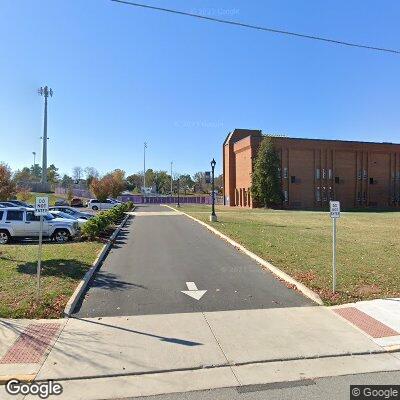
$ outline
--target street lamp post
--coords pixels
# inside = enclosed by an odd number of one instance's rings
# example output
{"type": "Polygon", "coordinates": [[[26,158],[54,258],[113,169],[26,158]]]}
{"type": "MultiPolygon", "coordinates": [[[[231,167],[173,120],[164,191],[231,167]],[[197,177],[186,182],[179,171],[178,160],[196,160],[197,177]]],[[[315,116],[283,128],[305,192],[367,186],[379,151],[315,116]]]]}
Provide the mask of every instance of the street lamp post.
{"type": "Polygon", "coordinates": [[[147,142],[144,142],[144,146],[143,161],[143,187],[145,191],[146,183],[146,154],[147,142]]]}
{"type": "Polygon", "coordinates": [[[170,165],[171,179],[170,183],[171,189],[171,198],[173,195],[173,162],[171,161],[170,165]]]}
{"type": "Polygon", "coordinates": [[[213,159],[211,162],[212,174],[212,182],[211,180],[212,186],[212,212],[210,216],[210,221],[213,222],[217,222],[217,216],[215,212],[215,196],[214,177],[214,173],[216,162],[214,158],[213,159]]]}
{"type": "Polygon", "coordinates": [[[177,206],[179,209],[180,205],[180,179],[178,176],[177,183],[177,206]]]}

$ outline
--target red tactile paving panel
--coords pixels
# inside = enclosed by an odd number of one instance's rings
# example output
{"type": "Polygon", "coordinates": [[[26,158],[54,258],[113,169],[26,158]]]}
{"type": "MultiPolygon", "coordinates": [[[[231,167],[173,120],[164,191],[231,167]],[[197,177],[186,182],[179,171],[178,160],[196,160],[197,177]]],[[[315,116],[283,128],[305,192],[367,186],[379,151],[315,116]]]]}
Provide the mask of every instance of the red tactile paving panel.
{"type": "Polygon", "coordinates": [[[348,307],[344,308],[340,308],[333,310],[340,315],[365,332],[369,335],[374,338],[380,338],[384,337],[400,335],[400,333],[394,330],[393,329],[354,307],[348,307]]]}
{"type": "Polygon", "coordinates": [[[40,362],[46,350],[60,329],[60,324],[56,323],[32,323],[27,326],[12,346],[0,360],[0,364],[13,364],[36,363],[40,362]]]}

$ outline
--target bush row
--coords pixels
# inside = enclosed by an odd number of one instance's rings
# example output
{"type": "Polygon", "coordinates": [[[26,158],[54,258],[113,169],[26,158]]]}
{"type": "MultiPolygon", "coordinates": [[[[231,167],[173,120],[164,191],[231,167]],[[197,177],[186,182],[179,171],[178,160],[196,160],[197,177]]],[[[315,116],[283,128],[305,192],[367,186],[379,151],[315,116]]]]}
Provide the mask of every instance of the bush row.
{"type": "Polygon", "coordinates": [[[94,217],[89,220],[83,225],[82,230],[82,235],[87,238],[91,240],[99,237],[103,233],[112,225],[120,222],[124,216],[125,212],[132,210],[133,206],[133,202],[128,202],[117,206],[109,210],[100,212],[94,217]]]}

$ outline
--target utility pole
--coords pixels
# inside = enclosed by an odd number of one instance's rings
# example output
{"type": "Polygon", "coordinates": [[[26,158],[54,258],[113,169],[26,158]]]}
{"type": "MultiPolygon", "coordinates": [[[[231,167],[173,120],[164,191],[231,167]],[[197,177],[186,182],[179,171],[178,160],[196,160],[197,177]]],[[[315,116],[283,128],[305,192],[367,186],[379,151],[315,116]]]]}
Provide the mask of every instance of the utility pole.
{"type": "Polygon", "coordinates": [[[147,142],[144,142],[144,166],[143,173],[144,171],[143,184],[144,189],[146,186],[146,154],[147,142]]]}
{"type": "Polygon", "coordinates": [[[48,96],[53,97],[53,90],[47,86],[43,87],[40,87],[38,90],[39,95],[44,97],[45,101],[44,108],[44,121],[43,134],[42,141],[43,139],[42,156],[42,174],[41,183],[46,184],[47,182],[47,139],[48,141],[47,132],[47,110],[48,96]]]}
{"type": "Polygon", "coordinates": [[[171,169],[170,167],[171,173],[171,196],[173,196],[173,174],[172,176],[173,170],[173,163],[171,160],[171,169]]]}

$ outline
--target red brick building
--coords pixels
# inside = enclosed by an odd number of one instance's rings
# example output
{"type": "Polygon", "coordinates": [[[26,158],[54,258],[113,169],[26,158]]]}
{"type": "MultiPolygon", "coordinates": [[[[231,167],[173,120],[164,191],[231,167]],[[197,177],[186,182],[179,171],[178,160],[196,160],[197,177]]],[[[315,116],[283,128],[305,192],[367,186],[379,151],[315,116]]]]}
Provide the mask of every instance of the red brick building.
{"type": "MultiPolygon", "coordinates": [[[[285,200],[283,204],[284,208],[318,209],[328,206],[329,200],[340,200],[343,209],[371,207],[384,208],[391,207],[400,208],[400,144],[291,138],[281,137],[273,137],[274,146],[279,155],[281,162],[279,174],[281,179],[282,191],[285,200]]],[[[226,205],[248,207],[253,207],[250,190],[253,161],[256,157],[258,148],[263,136],[260,130],[237,129],[229,133],[223,144],[224,201],[226,205]]]]}

